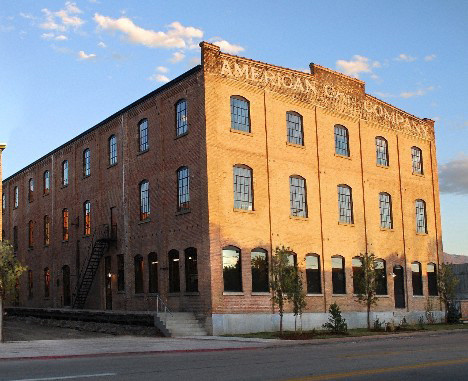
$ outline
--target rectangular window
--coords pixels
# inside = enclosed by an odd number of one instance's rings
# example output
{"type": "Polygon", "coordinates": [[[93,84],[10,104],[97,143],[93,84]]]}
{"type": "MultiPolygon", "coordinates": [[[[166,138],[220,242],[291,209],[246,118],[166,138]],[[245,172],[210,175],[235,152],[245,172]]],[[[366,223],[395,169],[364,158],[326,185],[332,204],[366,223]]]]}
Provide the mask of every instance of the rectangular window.
{"type": "Polygon", "coordinates": [[[62,180],[63,186],[67,186],[69,182],[68,171],[68,161],[64,161],[62,164],[62,180]]]}
{"type": "Polygon", "coordinates": [[[392,219],[391,200],[391,196],[387,193],[380,193],[379,196],[380,218],[380,224],[381,228],[388,229],[392,229],[393,227],[392,219]]]}
{"type": "Polygon", "coordinates": [[[334,131],[335,135],[335,152],[337,155],[349,157],[350,156],[348,138],[348,131],[346,127],[339,125],[335,125],[334,131]]]}
{"type": "Polygon", "coordinates": [[[63,233],[62,237],[63,241],[68,241],[69,237],[69,214],[68,209],[64,209],[62,212],[62,219],[63,225],[62,223],[63,229],[63,233]]]}
{"type": "Polygon", "coordinates": [[[362,280],[361,280],[363,275],[362,262],[360,258],[353,258],[352,260],[353,282],[353,286],[354,294],[360,294],[364,293],[363,285],[362,284],[362,280]]]}
{"type": "Polygon", "coordinates": [[[177,103],[176,108],[176,121],[177,125],[176,130],[176,136],[180,136],[187,133],[188,129],[187,118],[187,104],[186,100],[181,100],[177,103]]]}
{"type": "Polygon", "coordinates": [[[182,167],[177,171],[178,179],[178,211],[186,210],[190,209],[189,174],[189,169],[186,167],[182,167]]]}
{"type": "Polygon", "coordinates": [[[140,152],[144,152],[144,151],[148,150],[149,146],[148,139],[148,123],[146,118],[139,123],[139,148],[140,152]]]}
{"type": "Polygon", "coordinates": [[[376,283],[376,291],[377,295],[387,295],[387,284],[386,265],[384,260],[379,259],[375,261],[376,283]]]}
{"type": "Polygon", "coordinates": [[[425,202],[422,200],[416,200],[416,229],[417,233],[423,233],[423,234],[427,233],[426,219],[425,202]]]}
{"type": "Polygon", "coordinates": [[[153,252],[148,255],[148,259],[149,279],[149,293],[157,293],[158,291],[158,259],[157,254],[153,252]]]}
{"type": "Polygon", "coordinates": [[[198,277],[197,254],[197,250],[194,248],[189,248],[185,250],[185,268],[186,288],[186,292],[198,292],[198,277]]]}
{"type": "Polygon", "coordinates": [[[88,201],[87,200],[84,204],[84,235],[90,235],[91,233],[91,223],[90,206],[90,202],[88,201]]]}
{"type": "Polygon", "coordinates": [[[45,268],[44,271],[44,296],[45,298],[49,298],[50,296],[50,270],[47,268],[45,268]]]}
{"type": "Polygon", "coordinates": [[[143,181],[140,185],[140,220],[144,220],[150,217],[150,210],[149,189],[149,182],[147,181],[143,181]]]}
{"type": "Polygon", "coordinates": [[[6,196],[3,192],[2,194],[2,213],[4,213],[6,209],[6,196]]]}
{"type": "Polygon", "coordinates": [[[28,298],[31,299],[33,298],[33,274],[32,270],[28,270],[28,298]]]}
{"type": "Polygon", "coordinates": [[[386,139],[385,139],[381,137],[377,137],[376,140],[376,157],[377,165],[386,166],[390,165],[389,164],[388,155],[387,143],[386,139]]]}
{"type": "Polygon", "coordinates": [[[321,281],[320,268],[319,257],[315,255],[307,255],[306,258],[306,268],[307,290],[307,294],[321,294],[322,291],[321,286],[321,281]]]}
{"type": "Polygon", "coordinates": [[[83,152],[83,174],[85,177],[90,175],[90,168],[91,170],[90,163],[90,151],[91,150],[87,149],[83,152]]]}
{"type": "Polygon", "coordinates": [[[437,275],[436,268],[435,264],[431,263],[430,262],[427,266],[428,289],[428,294],[431,296],[437,296],[438,294],[437,275]]]}
{"type": "Polygon", "coordinates": [[[15,187],[14,190],[14,208],[18,208],[19,204],[19,191],[18,187],[15,187]]]}
{"type": "Polygon", "coordinates": [[[168,253],[169,265],[169,292],[176,293],[180,292],[180,282],[179,259],[179,252],[176,250],[172,250],[168,253]]]}
{"type": "Polygon", "coordinates": [[[332,257],[332,278],[333,294],[346,294],[345,272],[344,261],[343,257],[332,257]]]}
{"type": "Polygon", "coordinates": [[[143,276],[143,258],[141,255],[137,255],[134,259],[134,276],[135,294],[139,294],[144,293],[143,276]]]}
{"type": "Polygon", "coordinates": [[[303,145],[303,137],[302,118],[300,114],[293,112],[286,112],[287,126],[287,141],[292,144],[303,145]]]}
{"type": "Polygon", "coordinates": [[[231,103],[231,129],[236,130],[247,132],[250,132],[249,102],[242,97],[238,97],[232,96],[230,101],[231,103]]]}
{"type": "Polygon", "coordinates": [[[422,296],[423,294],[422,279],[421,266],[419,262],[415,262],[411,264],[412,274],[413,296],[422,296]]]}
{"type": "Polygon", "coordinates": [[[339,222],[351,224],[353,223],[352,198],[351,188],[345,185],[338,185],[338,194],[339,216],[339,222]]]}
{"type": "Polygon", "coordinates": [[[46,216],[44,218],[44,245],[47,246],[49,245],[50,241],[50,225],[49,218],[50,217],[46,216]]]}
{"type": "Polygon", "coordinates": [[[234,166],[234,209],[253,210],[252,181],[252,173],[251,169],[246,167],[240,166],[234,166]]]}
{"type": "Polygon", "coordinates": [[[121,255],[117,255],[117,288],[119,292],[121,292],[125,291],[125,281],[124,260],[124,255],[119,254],[121,255]]]}
{"type": "Polygon", "coordinates": [[[290,176],[290,206],[291,216],[303,217],[307,217],[307,205],[306,196],[305,179],[300,177],[290,176]]]}
{"type": "Polygon", "coordinates": [[[423,174],[422,154],[422,150],[417,147],[413,147],[411,148],[412,162],[412,168],[413,174],[423,174]]]}
{"type": "Polygon", "coordinates": [[[268,263],[267,252],[262,249],[254,249],[251,253],[251,266],[252,288],[252,292],[269,292],[268,263]]]}
{"type": "Polygon", "coordinates": [[[233,248],[230,247],[223,249],[222,254],[223,266],[223,270],[224,292],[242,292],[242,283],[240,254],[240,250],[233,248]]]}
{"type": "Polygon", "coordinates": [[[112,135],[109,139],[109,165],[111,166],[116,164],[117,162],[117,139],[115,135],[112,135]]]}

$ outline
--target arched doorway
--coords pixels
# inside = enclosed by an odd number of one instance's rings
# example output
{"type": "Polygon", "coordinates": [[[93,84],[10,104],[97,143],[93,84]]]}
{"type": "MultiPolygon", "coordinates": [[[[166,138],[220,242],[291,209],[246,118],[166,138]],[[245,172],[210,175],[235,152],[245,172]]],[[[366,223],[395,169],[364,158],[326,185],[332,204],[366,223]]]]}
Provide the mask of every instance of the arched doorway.
{"type": "Polygon", "coordinates": [[[70,270],[69,266],[66,265],[62,267],[62,273],[63,297],[63,305],[66,306],[70,306],[71,304],[70,282],[70,270]]]}
{"type": "Polygon", "coordinates": [[[394,292],[395,308],[405,308],[405,302],[404,279],[404,271],[402,267],[398,265],[394,266],[393,270],[394,280],[394,292]]]}

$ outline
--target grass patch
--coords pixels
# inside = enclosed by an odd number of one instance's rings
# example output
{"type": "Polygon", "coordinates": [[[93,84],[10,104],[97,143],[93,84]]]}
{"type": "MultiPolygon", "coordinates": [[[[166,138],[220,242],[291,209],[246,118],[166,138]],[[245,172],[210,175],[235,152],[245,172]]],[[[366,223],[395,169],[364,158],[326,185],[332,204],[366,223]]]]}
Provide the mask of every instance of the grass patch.
{"type": "Polygon", "coordinates": [[[383,330],[372,330],[370,331],[365,328],[349,329],[347,335],[343,334],[334,334],[324,330],[319,330],[303,331],[302,333],[291,331],[284,331],[282,336],[277,332],[259,332],[246,334],[228,335],[222,335],[226,337],[239,337],[248,338],[271,339],[294,340],[307,340],[332,338],[353,337],[358,337],[378,335],[393,335],[405,332],[428,331],[432,331],[468,329],[468,324],[433,324],[431,325],[409,325],[402,327],[393,332],[386,332],[383,330]]]}

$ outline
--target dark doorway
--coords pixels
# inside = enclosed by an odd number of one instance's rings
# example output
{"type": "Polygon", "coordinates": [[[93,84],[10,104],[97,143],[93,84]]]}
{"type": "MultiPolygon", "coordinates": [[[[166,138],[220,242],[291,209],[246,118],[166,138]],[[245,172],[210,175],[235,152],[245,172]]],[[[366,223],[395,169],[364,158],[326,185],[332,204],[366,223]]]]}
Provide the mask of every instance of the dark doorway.
{"type": "Polygon", "coordinates": [[[106,255],[105,260],[105,283],[106,305],[106,310],[111,310],[112,308],[112,283],[111,262],[111,257],[106,255]]]}
{"type": "Polygon", "coordinates": [[[63,282],[62,280],[63,290],[63,305],[66,306],[70,306],[71,304],[70,282],[70,270],[69,266],[66,265],[62,267],[62,274],[63,282]]]}
{"type": "Polygon", "coordinates": [[[111,224],[110,235],[112,240],[117,240],[117,226],[116,211],[116,207],[111,207],[110,210],[110,226],[111,224]]]}
{"type": "Polygon", "coordinates": [[[405,303],[404,280],[404,272],[402,267],[400,266],[396,266],[393,268],[394,280],[394,290],[395,308],[405,308],[405,303]]]}

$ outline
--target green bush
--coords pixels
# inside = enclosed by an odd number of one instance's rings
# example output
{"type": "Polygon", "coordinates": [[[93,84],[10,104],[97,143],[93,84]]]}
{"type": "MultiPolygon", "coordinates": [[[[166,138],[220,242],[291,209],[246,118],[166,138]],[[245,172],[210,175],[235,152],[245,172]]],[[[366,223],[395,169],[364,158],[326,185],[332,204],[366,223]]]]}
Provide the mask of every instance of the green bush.
{"type": "Polygon", "coordinates": [[[329,308],[329,312],[330,316],[328,322],[322,325],[322,327],[335,334],[348,334],[348,327],[345,319],[342,317],[340,308],[335,301],[329,308]]]}

